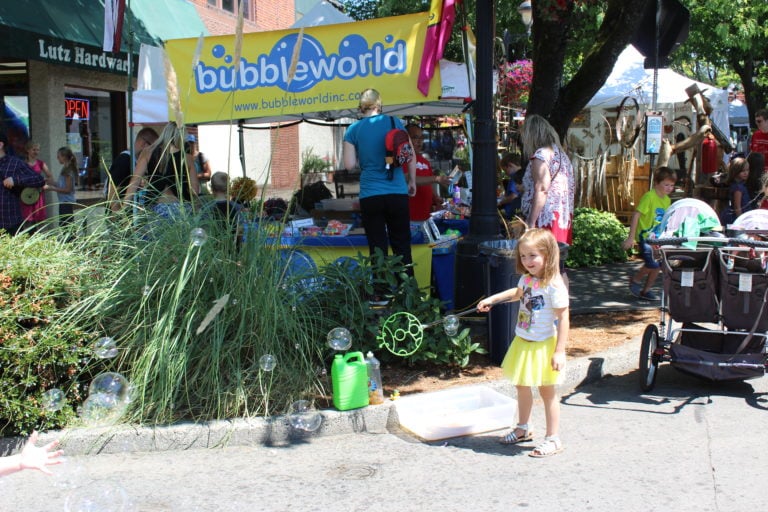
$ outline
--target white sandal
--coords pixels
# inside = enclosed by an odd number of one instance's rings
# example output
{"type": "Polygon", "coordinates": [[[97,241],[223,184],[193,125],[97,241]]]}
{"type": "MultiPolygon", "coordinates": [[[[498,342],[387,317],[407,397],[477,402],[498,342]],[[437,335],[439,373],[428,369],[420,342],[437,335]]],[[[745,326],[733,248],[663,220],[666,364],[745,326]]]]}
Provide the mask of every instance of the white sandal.
{"type": "Polygon", "coordinates": [[[529,456],[537,458],[542,458],[551,456],[559,453],[563,451],[563,446],[559,436],[551,436],[545,437],[544,441],[534,448],[534,450],[529,453],[529,456]]]}
{"type": "Polygon", "coordinates": [[[533,440],[533,431],[529,428],[528,424],[518,424],[513,430],[499,439],[500,444],[509,445],[533,440]],[[519,436],[516,433],[517,429],[523,431],[523,434],[519,436]]]}

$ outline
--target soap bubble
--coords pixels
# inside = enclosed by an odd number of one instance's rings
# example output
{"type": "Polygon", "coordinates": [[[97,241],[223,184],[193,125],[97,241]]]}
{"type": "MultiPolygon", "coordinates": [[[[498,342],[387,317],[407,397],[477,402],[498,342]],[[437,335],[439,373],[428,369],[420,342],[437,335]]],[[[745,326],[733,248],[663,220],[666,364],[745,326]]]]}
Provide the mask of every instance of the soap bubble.
{"type": "Polygon", "coordinates": [[[90,480],[83,465],[79,463],[76,459],[72,459],[62,456],[60,459],[62,463],[53,472],[52,479],[53,487],[61,489],[74,489],[82,486],[85,481],[90,480]]]}
{"type": "Polygon", "coordinates": [[[190,235],[191,241],[193,246],[199,247],[205,244],[208,238],[206,231],[202,228],[195,228],[191,230],[190,235]]]}
{"type": "Polygon", "coordinates": [[[262,370],[268,372],[274,370],[277,363],[275,356],[271,354],[264,354],[259,360],[259,365],[262,370]]]}
{"type": "Polygon", "coordinates": [[[352,344],[352,339],[350,331],[343,327],[337,327],[328,332],[327,341],[330,348],[337,351],[344,351],[349,349],[352,344]]]}
{"type": "Polygon", "coordinates": [[[142,292],[144,296],[150,295],[151,291],[151,287],[147,285],[143,287],[142,292]]]}
{"type": "Polygon", "coordinates": [[[310,432],[316,431],[320,427],[323,418],[321,414],[309,400],[299,400],[290,405],[288,412],[288,419],[291,426],[295,429],[310,432]]]}
{"type": "Polygon", "coordinates": [[[84,401],[80,410],[80,418],[87,424],[92,426],[109,425],[116,423],[124,413],[127,403],[118,401],[115,395],[101,392],[91,393],[88,398],[84,401]]]}
{"type": "Polygon", "coordinates": [[[115,483],[106,481],[96,481],[72,490],[65,498],[65,512],[126,512],[133,509],[133,505],[129,499],[127,492],[119,485],[115,483]]]}
{"type": "Polygon", "coordinates": [[[113,395],[118,403],[126,403],[130,402],[131,387],[129,382],[125,377],[118,373],[110,372],[106,372],[98,375],[93,379],[89,387],[89,395],[100,393],[113,395]]]}
{"type": "Polygon", "coordinates": [[[94,354],[98,357],[103,359],[112,358],[118,355],[118,351],[115,340],[110,337],[102,337],[97,340],[94,344],[94,354]]]}
{"type": "Polygon", "coordinates": [[[445,333],[449,336],[454,336],[457,334],[460,324],[459,317],[455,315],[448,315],[444,317],[443,326],[445,333]]]}
{"type": "Polygon", "coordinates": [[[52,388],[43,393],[41,400],[41,404],[46,411],[53,412],[60,410],[65,405],[65,395],[63,391],[57,388],[52,388]]]}

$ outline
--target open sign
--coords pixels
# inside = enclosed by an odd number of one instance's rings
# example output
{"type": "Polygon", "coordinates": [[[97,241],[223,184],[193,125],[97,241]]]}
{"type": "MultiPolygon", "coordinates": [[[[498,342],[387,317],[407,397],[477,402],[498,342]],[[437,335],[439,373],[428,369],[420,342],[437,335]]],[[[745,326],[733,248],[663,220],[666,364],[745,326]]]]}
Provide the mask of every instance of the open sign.
{"type": "Polygon", "coordinates": [[[88,120],[90,112],[90,104],[89,100],[78,98],[65,98],[65,119],[72,120],[70,119],[88,120]]]}

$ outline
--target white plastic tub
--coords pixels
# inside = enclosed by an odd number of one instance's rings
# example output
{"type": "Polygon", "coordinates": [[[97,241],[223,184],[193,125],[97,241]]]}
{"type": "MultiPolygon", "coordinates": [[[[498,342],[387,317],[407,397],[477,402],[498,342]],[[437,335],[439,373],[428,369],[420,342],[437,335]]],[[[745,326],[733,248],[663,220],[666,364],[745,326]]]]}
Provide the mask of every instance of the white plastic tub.
{"type": "Polygon", "coordinates": [[[516,400],[485,386],[462,386],[439,391],[402,397],[395,402],[395,406],[401,427],[425,440],[430,441],[469,435],[501,429],[515,424],[517,413],[517,404],[516,400]]]}

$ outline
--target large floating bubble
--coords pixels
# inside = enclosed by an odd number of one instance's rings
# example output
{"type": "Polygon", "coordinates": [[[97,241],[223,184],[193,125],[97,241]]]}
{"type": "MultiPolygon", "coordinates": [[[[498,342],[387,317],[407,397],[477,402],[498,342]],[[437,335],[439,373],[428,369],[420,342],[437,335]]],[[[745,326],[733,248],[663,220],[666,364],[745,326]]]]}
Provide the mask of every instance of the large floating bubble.
{"type": "Polygon", "coordinates": [[[122,374],[111,372],[106,372],[98,375],[93,379],[89,387],[89,394],[92,395],[99,393],[114,395],[116,401],[122,403],[126,403],[130,402],[131,387],[129,382],[122,374]]]}
{"type": "Polygon", "coordinates": [[[262,370],[268,372],[273,371],[277,363],[276,357],[271,354],[264,354],[259,360],[259,365],[262,370]]]}
{"type": "Polygon", "coordinates": [[[113,482],[101,481],[96,481],[74,489],[66,496],[64,508],[65,512],[128,512],[134,510],[133,506],[126,491],[119,485],[113,482]]]}
{"type": "Polygon", "coordinates": [[[208,238],[206,231],[202,228],[195,228],[191,230],[190,235],[191,242],[193,246],[199,247],[205,244],[208,238]]]}
{"type": "Polygon", "coordinates": [[[116,357],[118,355],[118,351],[116,343],[114,339],[110,337],[102,337],[95,342],[93,347],[95,355],[100,358],[104,359],[116,357]]]}
{"type": "Polygon", "coordinates": [[[116,423],[124,413],[127,403],[118,401],[114,395],[106,393],[91,393],[83,403],[80,410],[80,416],[84,423],[92,426],[109,425],[116,423]]]}
{"type": "Polygon", "coordinates": [[[444,332],[449,336],[455,336],[457,333],[460,325],[460,321],[458,316],[454,315],[448,315],[444,317],[443,324],[444,332]]]}
{"type": "Polygon", "coordinates": [[[288,412],[288,420],[291,426],[295,429],[310,432],[314,432],[320,427],[323,418],[321,414],[309,400],[299,400],[290,405],[288,412]]]}
{"type": "Polygon", "coordinates": [[[339,351],[344,351],[350,349],[352,345],[352,337],[350,331],[343,327],[336,327],[328,332],[327,338],[328,346],[334,350],[339,351]]]}
{"type": "Polygon", "coordinates": [[[53,412],[60,410],[65,405],[65,395],[63,391],[57,388],[53,388],[43,393],[41,400],[41,405],[46,411],[53,412]]]}

